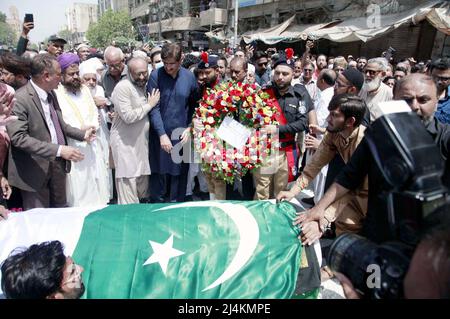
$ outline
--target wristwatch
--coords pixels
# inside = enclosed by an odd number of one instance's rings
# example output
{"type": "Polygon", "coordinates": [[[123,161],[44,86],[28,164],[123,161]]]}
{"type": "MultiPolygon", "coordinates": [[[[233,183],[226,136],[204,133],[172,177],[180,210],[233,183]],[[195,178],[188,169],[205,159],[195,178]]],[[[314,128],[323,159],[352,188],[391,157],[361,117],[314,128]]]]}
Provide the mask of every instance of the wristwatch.
{"type": "Polygon", "coordinates": [[[328,230],[332,229],[331,228],[331,222],[325,217],[323,217],[319,222],[319,227],[321,232],[324,233],[328,230]]]}

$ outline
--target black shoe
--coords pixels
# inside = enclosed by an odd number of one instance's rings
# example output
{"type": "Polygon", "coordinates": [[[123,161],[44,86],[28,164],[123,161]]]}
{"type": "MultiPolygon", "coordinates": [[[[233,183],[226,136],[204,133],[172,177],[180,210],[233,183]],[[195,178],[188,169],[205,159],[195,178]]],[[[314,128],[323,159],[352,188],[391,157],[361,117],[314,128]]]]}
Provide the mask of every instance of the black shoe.
{"type": "Polygon", "coordinates": [[[204,200],[209,200],[210,198],[210,194],[207,192],[200,192],[200,195],[199,193],[201,200],[206,201],[204,200]]]}
{"type": "Polygon", "coordinates": [[[194,201],[193,196],[192,195],[189,195],[185,196],[185,202],[194,201]]]}
{"type": "Polygon", "coordinates": [[[301,202],[311,206],[314,206],[315,205],[314,198],[315,197],[310,197],[312,198],[305,198],[301,200],[301,202]]]}

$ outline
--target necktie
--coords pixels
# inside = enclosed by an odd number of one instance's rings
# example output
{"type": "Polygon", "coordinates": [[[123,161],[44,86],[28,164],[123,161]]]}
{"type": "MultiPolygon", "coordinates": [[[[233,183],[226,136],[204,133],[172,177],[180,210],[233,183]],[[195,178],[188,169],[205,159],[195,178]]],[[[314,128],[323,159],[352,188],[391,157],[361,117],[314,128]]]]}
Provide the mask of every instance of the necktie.
{"type": "Polygon", "coordinates": [[[57,141],[59,145],[65,145],[65,140],[56,111],[55,110],[53,102],[53,98],[51,94],[48,94],[48,99],[50,113],[51,117],[56,133],[57,141]]]}

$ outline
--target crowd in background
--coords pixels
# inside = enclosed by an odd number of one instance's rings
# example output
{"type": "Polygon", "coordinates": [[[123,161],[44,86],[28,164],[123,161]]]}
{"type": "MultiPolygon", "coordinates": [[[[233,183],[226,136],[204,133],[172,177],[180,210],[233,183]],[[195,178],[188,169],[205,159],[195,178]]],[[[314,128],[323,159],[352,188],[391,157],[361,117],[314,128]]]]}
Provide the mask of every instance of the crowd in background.
{"type": "Polygon", "coordinates": [[[113,45],[98,50],[82,42],[70,51],[64,38],[50,36],[45,52],[37,52],[27,48],[27,36],[34,25],[25,22],[16,52],[2,51],[0,57],[1,82],[0,97],[0,145],[1,185],[3,196],[0,218],[7,218],[8,210],[25,210],[38,207],[92,206],[110,204],[153,203],[216,199],[262,200],[267,199],[291,199],[301,192],[307,195],[303,203],[314,207],[294,221],[302,226],[301,241],[311,244],[332,229],[333,236],[348,232],[355,233],[364,232],[370,238],[379,242],[385,240],[382,233],[374,233],[364,227],[370,211],[386,209],[386,203],[376,196],[381,184],[369,163],[370,154],[364,138],[365,129],[383,115],[380,103],[392,100],[404,100],[417,115],[437,145],[445,167],[442,183],[448,187],[450,179],[448,168],[450,109],[450,58],[441,57],[433,61],[417,61],[412,57],[394,57],[386,52],[379,57],[328,56],[314,53],[314,42],[307,41],[303,53],[271,48],[263,50],[253,45],[221,52],[184,52],[177,43],[167,43],[160,47],[145,46],[127,52],[113,45]],[[250,84],[273,93],[286,123],[265,127],[270,134],[279,133],[284,139],[277,156],[279,167],[270,174],[259,170],[248,174],[231,185],[202,170],[199,163],[175,162],[172,153],[190,140],[192,130],[203,128],[191,118],[206,90],[223,81],[232,81],[250,84]],[[293,171],[296,181],[289,184],[289,176],[293,171]],[[289,161],[290,153],[295,153],[294,162],[289,161]]]}

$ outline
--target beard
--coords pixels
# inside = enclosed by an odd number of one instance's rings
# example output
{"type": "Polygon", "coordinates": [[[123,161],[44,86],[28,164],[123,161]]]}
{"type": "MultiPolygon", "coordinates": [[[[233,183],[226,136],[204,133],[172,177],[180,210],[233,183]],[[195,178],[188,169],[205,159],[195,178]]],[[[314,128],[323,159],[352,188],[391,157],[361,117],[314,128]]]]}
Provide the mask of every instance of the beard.
{"type": "Polygon", "coordinates": [[[426,127],[431,123],[434,117],[435,116],[430,116],[426,117],[422,116],[419,116],[421,121],[424,125],[426,127]]]}
{"type": "Polygon", "coordinates": [[[147,83],[147,79],[143,80],[139,79],[136,80],[131,77],[131,82],[135,85],[140,88],[144,88],[145,87],[147,83]]]}
{"type": "Polygon", "coordinates": [[[338,133],[344,130],[344,128],[342,127],[332,128],[331,129],[328,125],[326,129],[329,133],[338,133]]]}
{"type": "Polygon", "coordinates": [[[368,92],[371,92],[376,90],[380,87],[381,83],[381,77],[377,77],[372,80],[364,82],[363,89],[368,92]]]}
{"type": "Polygon", "coordinates": [[[67,90],[72,91],[74,92],[79,90],[81,87],[81,81],[79,80],[74,80],[71,82],[63,82],[63,85],[67,90]]]}
{"type": "Polygon", "coordinates": [[[96,95],[96,90],[97,92],[96,87],[97,86],[92,87],[88,86],[89,89],[92,96],[93,97],[97,96],[96,95]]]}
{"type": "Polygon", "coordinates": [[[283,90],[287,88],[291,85],[291,82],[274,82],[276,87],[279,89],[277,90],[283,90]]]}
{"type": "Polygon", "coordinates": [[[208,87],[212,88],[216,82],[217,80],[217,76],[215,76],[211,78],[207,78],[204,82],[204,84],[208,87]]]}
{"type": "Polygon", "coordinates": [[[80,287],[76,288],[75,288],[69,292],[64,293],[64,298],[67,299],[80,299],[82,295],[83,295],[85,291],[85,287],[84,283],[81,283],[80,287]]]}
{"type": "Polygon", "coordinates": [[[146,80],[139,80],[134,83],[138,86],[138,87],[143,88],[146,86],[147,82],[146,80]]]}

